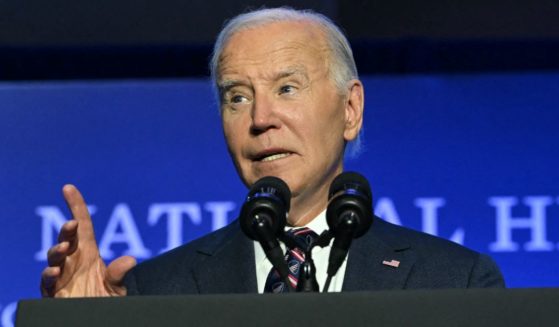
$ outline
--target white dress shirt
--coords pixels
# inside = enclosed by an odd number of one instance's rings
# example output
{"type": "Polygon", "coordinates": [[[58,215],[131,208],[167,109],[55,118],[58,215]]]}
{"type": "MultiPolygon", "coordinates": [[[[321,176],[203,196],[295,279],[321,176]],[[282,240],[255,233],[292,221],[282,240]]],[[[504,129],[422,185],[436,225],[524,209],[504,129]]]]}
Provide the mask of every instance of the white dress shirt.
{"type": "MultiPolygon", "coordinates": [[[[331,247],[333,240],[327,247],[323,248],[317,246],[313,248],[312,256],[316,269],[316,278],[319,285],[320,292],[322,292],[327,276],[328,261],[331,247]]],[[[266,258],[265,254],[259,242],[254,241],[257,284],[259,293],[264,293],[264,290],[267,277],[273,266],[270,261],[266,258]]],[[[324,231],[328,229],[328,225],[326,219],[326,210],[324,210],[308,224],[304,226],[309,228],[319,235],[324,231]]],[[[337,273],[332,279],[329,288],[329,292],[340,292],[342,289],[343,281],[346,268],[347,256],[337,273]]],[[[284,254],[286,250],[286,246],[280,242],[284,254]]],[[[294,227],[286,227],[286,231],[291,229],[294,227]]]]}

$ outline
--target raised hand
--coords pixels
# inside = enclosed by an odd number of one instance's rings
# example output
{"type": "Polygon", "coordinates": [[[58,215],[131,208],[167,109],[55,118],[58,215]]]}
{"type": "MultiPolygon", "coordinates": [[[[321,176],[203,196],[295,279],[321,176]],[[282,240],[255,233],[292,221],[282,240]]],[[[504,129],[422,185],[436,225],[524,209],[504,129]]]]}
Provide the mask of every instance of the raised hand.
{"type": "Polygon", "coordinates": [[[73,218],[62,226],[59,235],[57,244],[50,248],[47,255],[48,267],[43,270],[41,277],[41,292],[43,297],[85,297],[118,296],[126,295],[126,290],[122,284],[122,280],[128,270],[135,266],[136,260],[130,256],[125,256],[115,259],[107,267],[100,256],[94,233],[92,221],[85,202],[81,194],[74,185],[65,185],[62,191],[73,218]]]}

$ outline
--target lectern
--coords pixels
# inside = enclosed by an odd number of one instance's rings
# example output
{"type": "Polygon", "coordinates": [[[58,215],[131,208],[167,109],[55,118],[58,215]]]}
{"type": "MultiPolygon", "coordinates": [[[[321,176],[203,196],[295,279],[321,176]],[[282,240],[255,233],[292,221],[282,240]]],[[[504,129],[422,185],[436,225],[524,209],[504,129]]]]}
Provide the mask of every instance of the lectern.
{"type": "Polygon", "coordinates": [[[110,298],[56,299],[28,300],[19,302],[15,327],[44,326],[85,326],[254,326],[415,326],[486,326],[490,327],[531,326],[559,326],[559,289],[480,289],[475,290],[418,290],[317,294],[263,294],[160,296],[146,296],[110,298]]]}

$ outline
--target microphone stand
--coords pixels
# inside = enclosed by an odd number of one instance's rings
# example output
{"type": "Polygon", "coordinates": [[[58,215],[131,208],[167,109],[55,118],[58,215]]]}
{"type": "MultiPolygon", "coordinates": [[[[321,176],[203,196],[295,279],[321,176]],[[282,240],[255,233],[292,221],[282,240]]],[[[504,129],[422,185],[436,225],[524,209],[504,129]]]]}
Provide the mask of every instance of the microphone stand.
{"type": "MultiPolygon", "coordinates": [[[[315,246],[319,246],[323,248],[329,245],[331,241],[334,237],[334,234],[329,230],[325,230],[313,243],[311,249],[315,246]]],[[[332,275],[328,275],[324,286],[322,291],[323,293],[327,293],[333,276],[332,275]]]]}
{"type": "Polygon", "coordinates": [[[319,287],[318,283],[316,279],[316,269],[311,255],[312,249],[309,249],[305,254],[305,261],[301,264],[300,269],[299,277],[297,287],[297,292],[319,292],[319,287]]]}
{"type": "MultiPolygon", "coordinates": [[[[316,268],[312,256],[312,251],[315,246],[319,246],[323,248],[328,245],[334,236],[330,231],[326,230],[305,249],[302,249],[305,255],[305,259],[303,263],[301,263],[299,277],[296,292],[318,292],[320,291],[316,276],[316,268]]],[[[289,248],[300,248],[295,240],[289,237],[285,234],[281,234],[280,240],[289,248]]],[[[327,280],[327,284],[329,284],[330,280],[327,280]]],[[[323,292],[327,291],[326,287],[323,292]]]]}

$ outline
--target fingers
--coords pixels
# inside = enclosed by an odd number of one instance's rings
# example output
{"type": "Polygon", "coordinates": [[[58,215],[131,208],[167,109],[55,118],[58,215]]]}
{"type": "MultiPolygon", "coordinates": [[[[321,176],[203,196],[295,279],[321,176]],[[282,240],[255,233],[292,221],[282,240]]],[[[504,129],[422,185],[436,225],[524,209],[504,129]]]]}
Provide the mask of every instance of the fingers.
{"type": "MultiPolygon", "coordinates": [[[[44,269],[41,278],[41,294],[46,297],[88,296],[108,295],[104,280],[107,276],[105,264],[100,257],[94,234],[92,221],[85,202],[82,196],[76,187],[72,185],[65,185],[62,190],[64,198],[73,218],[62,226],[58,238],[59,243],[50,248],[47,254],[48,267],[44,269]]],[[[124,259],[115,265],[115,280],[125,275],[122,271],[133,266],[129,259],[124,259]]]]}
{"type": "Polygon", "coordinates": [[[41,292],[42,297],[50,297],[54,296],[54,289],[57,282],[60,276],[61,271],[59,267],[48,267],[43,270],[41,276],[41,287],[40,285],[41,292]]]}
{"type": "Polygon", "coordinates": [[[68,256],[75,252],[77,245],[77,234],[78,222],[75,220],[70,220],[63,225],[59,233],[58,240],[59,243],[50,248],[47,253],[47,257],[48,267],[44,269],[41,275],[41,293],[43,297],[51,297],[55,296],[55,288],[57,283],[61,276],[65,261],[68,256]]]}
{"type": "Polygon", "coordinates": [[[63,224],[63,225],[60,230],[58,237],[58,242],[62,242],[67,241],[69,242],[74,240],[76,237],[77,233],[78,221],[74,220],[70,220],[63,224]]]}
{"type": "MultiPolygon", "coordinates": [[[[123,256],[118,258],[111,262],[107,268],[106,279],[110,286],[114,288],[122,285],[122,281],[127,272],[131,269],[136,265],[136,259],[130,256],[123,256]]],[[[124,293],[120,295],[125,295],[124,293]]]]}
{"type": "Polygon", "coordinates": [[[72,214],[73,218],[78,222],[78,231],[80,239],[86,241],[95,241],[93,226],[85,201],[78,189],[74,185],[68,184],[63,187],[62,191],[67,205],[72,214]]]}
{"type": "Polygon", "coordinates": [[[74,253],[77,248],[78,244],[78,234],[77,236],[78,228],[78,221],[74,220],[70,220],[63,225],[60,230],[58,237],[58,242],[61,243],[65,242],[69,243],[68,255],[74,253]]]}
{"type": "Polygon", "coordinates": [[[66,258],[69,254],[69,251],[68,251],[70,247],[68,242],[62,242],[50,248],[47,253],[47,257],[48,265],[49,267],[53,267],[57,266],[59,267],[63,265],[66,258]]]}
{"type": "Polygon", "coordinates": [[[65,223],[62,227],[59,233],[58,240],[59,243],[50,248],[47,253],[47,260],[49,266],[62,266],[67,256],[75,252],[78,242],[77,235],[78,221],[72,220],[65,223]]]}

